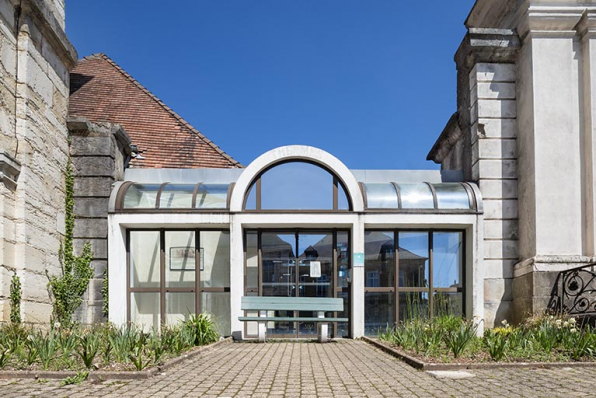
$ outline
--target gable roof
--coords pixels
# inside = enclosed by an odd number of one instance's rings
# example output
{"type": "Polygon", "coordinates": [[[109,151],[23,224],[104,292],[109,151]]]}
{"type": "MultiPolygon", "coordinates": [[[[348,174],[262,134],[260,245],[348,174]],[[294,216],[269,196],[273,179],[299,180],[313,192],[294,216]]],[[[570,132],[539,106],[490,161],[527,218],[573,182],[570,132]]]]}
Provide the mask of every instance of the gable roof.
{"type": "Polygon", "coordinates": [[[71,73],[69,116],[86,118],[92,122],[108,122],[121,124],[142,153],[144,160],[135,159],[130,163],[131,167],[152,168],[235,168],[243,166],[227,154],[145,88],[106,55],[99,53],[80,59],[71,73]]]}

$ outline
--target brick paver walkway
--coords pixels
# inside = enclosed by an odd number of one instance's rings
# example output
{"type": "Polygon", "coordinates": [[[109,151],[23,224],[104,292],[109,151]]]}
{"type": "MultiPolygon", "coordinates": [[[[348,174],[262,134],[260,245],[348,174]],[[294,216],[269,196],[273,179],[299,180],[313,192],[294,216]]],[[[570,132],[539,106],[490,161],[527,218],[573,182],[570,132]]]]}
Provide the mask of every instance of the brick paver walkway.
{"type": "Polygon", "coordinates": [[[167,374],[141,381],[105,382],[97,384],[86,382],[80,385],[60,387],[58,381],[0,380],[0,397],[54,396],[59,397],[87,397],[91,396],[112,397],[181,397],[185,396],[224,397],[272,397],[276,396],[303,397],[474,397],[554,397],[596,396],[596,368],[532,369],[514,369],[471,371],[476,377],[463,379],[437,379],[423,372],[417,371],[361,341],[342,340],[327,344],[288,342],[276,342],[264,344],[246,343],[225,344],[171,370],[167,374]]]}

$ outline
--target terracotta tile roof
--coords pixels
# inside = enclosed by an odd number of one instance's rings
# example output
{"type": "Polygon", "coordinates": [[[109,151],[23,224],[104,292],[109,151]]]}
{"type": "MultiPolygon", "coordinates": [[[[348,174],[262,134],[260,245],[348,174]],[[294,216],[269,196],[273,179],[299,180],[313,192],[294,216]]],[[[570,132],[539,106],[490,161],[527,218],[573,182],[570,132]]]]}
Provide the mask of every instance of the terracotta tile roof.
{"type": "Polygon", "coordinates": [[[157,168],[231,168],[242,167],[239,162],[233,159],[145,88],[107,56],[103,54],[95,54],[80,60],[71,73],[69,115],[83,117],[92,122],[109,122],[121,124],[142,153],[144,160],[135,159],[131,163],[131,167],[157,168]]]}

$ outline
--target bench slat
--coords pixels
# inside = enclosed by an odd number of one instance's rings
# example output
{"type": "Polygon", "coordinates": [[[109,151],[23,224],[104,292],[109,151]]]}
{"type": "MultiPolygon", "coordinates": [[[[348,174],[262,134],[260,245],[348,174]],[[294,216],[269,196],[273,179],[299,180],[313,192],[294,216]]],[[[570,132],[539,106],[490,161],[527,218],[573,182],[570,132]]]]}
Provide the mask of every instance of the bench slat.
{"type": "Polygon", "coordinates": [[[256,311],[261,310],[314,311],[321,311],[328,312],[343,311],[343,299],[339,298],[319,297],[273,297],[251,296],[243,296],[241,303],[241,310],[251,310],[256,311]]]}
{"type": "Polygon", "coordinates": [[[348,318],[325,318],[303,317],[239,317],[239,321],[263,321],[272,322],[270,321],[279,322],[348,322],[348,318]]]}

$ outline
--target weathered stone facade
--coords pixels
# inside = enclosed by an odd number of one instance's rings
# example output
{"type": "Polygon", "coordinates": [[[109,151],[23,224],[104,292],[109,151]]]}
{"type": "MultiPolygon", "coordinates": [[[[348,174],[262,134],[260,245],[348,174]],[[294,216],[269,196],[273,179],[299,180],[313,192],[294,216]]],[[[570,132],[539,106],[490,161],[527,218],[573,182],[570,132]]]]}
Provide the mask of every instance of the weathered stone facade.
{"type": "Polygon", "coordinates": [[[80,253],[84,244],[90,242],[94,258],[92,263],[94,275],[83,298],[83,302],[75,314],[76,320],[84,324],[90,324],[104,321],[103,308],[104,300],[101,293],[104,275],[107,265],[108,228],[107,223],[109,198],[112,190],[112,183],[123,180],[125,165],[131,158],[130,138],[121,126],[109,123],[91,123],[83,118],[70,118],[67,125],[71,135],[70,151],[75,176],[74,189],[74,208],[75,216],[74,245],[76,253],[80,253]]]}
{"type": "Polygon", "coordinates": [[[462,169],[471,181],[477,182],[483,195],[485,210],[484,233],[485,319],[488,326],[505,318],[520,321],[526,314],[542,312],[547,306],[558,272],[593,261],[595,253],[595,178],[594,167],[596,156],[593,145],[596,135],[595,118],[596,110],[594,76],[596,69],[594,54],[596,39],[596,1],[554,0],[550,1],[510,0],[499,2],[478,0],[466,22],[469,31],[456,56],[458,71],[458,124],[450,122],[428,157],[441,165],[444,170],[462,169]]]}
{"type": "Polygon", "coordinates": [[[21,1],[4,1],[0,3],[0,150],[3,154],[2,159],[3,180],[0,186],[0,321],[8,319],[9,309],[7,300],[11,275],[14,271],[20,276],[23,287],[22,319],[27,322],[48,322],[51,311],[45,272],[58,273],[58,250],[64,229],[64,172],[68,157],[68,133],[66,125],[69,91],[69,71],[76,59],[76,52],[64,34],[64,1],[25,0],[21,1]]]}

